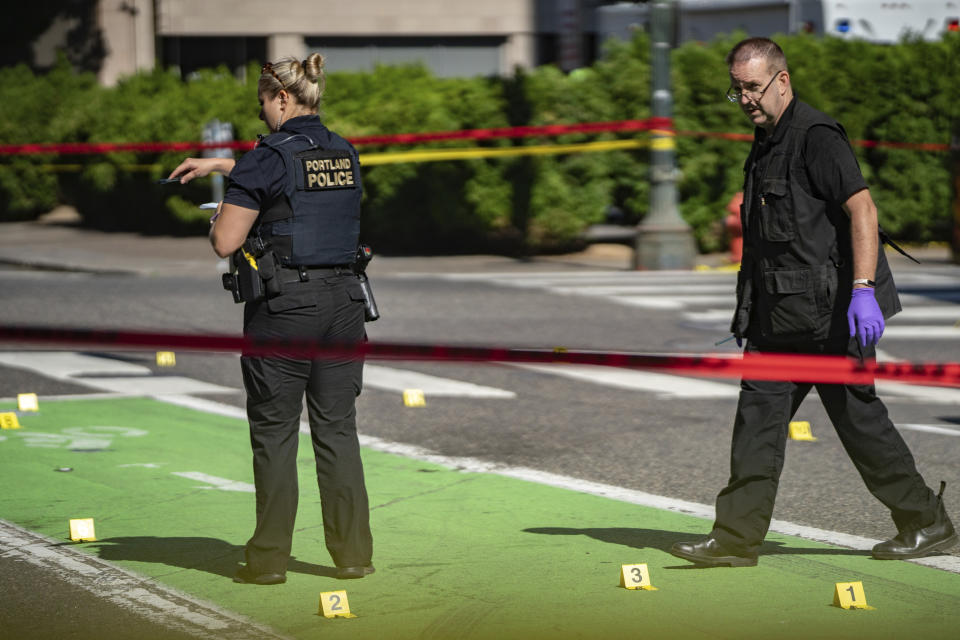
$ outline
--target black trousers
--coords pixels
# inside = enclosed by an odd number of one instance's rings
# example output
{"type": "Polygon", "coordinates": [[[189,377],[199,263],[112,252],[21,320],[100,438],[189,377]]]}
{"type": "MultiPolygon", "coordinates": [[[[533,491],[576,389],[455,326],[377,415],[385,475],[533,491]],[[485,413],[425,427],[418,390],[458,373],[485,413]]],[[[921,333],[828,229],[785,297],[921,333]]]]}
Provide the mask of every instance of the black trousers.
{"type": "MultiPolygon", "coordinates": [[[[814,384],[783,381],[742,380],[732,440],[729,482],[716,498],[716,518],[711,535],[726,547],[743,555],[756,555],[769,527],[783,464],[789,423],[804,398],[814,384]]],[[[918,524],[925,526],[935,520],[936,496],[917,471],[912,454],[889,418],[885,406],[877,396],[873,385],[816,384],[817,391],[844,448],[859,472],[869,491],[889,509],[898,530],[918,524]]],[[[875,347],[860,347],[855,339],[791,345],[761,345],[751,341],[745,349],[749,352],[807,353],[875,357],[875,347]]]]}
{"type": "MultiPolygon", "coordinates": [[[[256,528],[246,547],[246,560],[253,573],[285,572],[290,554],[299,495],[296,465],[300,418],[305,394],[319,487],[326,546],[336,566],[362,566],[371,563],[372,539],[369,523],[369,509],[357,436],[355,401],[362,388],[362,360],[310,360],[281,357],[241,357],[241,364],[246,392],[256,494],[256,528]]],[[[267,302],[246,303],[243,328],[246,336],[270,339],[296,338],[355,344],[365,340],[363,297],[355,277],[350,273],[285,285],[283,294],[267,302]]]]}

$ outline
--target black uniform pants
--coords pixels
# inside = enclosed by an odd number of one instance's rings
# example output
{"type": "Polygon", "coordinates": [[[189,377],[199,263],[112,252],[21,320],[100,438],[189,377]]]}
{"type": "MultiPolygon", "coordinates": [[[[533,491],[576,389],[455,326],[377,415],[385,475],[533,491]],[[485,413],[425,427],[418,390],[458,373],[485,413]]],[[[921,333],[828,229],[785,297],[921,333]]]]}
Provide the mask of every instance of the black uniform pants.
{"type": "MultiPolygon", "coordinates": [[[[727,548],[744,555],[755,555],[764,539],[771,519],[784,457],[789,422],[813,384],[785,381],[742,380],[733,433],[729,482],[716,498],[716,518],[711,535],[727,548]]],[[[816,384],[817,391],[844,448],[859,472],[869,491],[889,509],[898,530],[918,524],[925,526],[935,519],[936,497],[917,471],[912,454],[890,420],[885,406],[877,396],[873,385],[816,384]]],[[[765,347],[749,341],[745,351],[757,353],[761,352],[839,354],[868,358],[876,357],[874,347],[859,347],[855,338],[848,341],[765,347]]]]}
{"type": "MultiPolygon", "coordinates": [[[[369,524],[369,510],[355,420],[355,400],[362,387],[362,360],[308,360],[285,357],[242,357],[241,364],[246,392],[256,494],[256,528],[246,547],[246,560],[253,573],[285,572],[289,557],[298,502],[297,449],[304,393],[306,400],[319,487],[326,546],[336,566],[362,566],[371,563],[372,539],[369,524]]],[[[365,340],[363,296],[352,273],[285,285],[283,294],[266,302],[246,303],[243,328],[246,336],[270,339],[300,338],[352,344],[365,340]]]]}

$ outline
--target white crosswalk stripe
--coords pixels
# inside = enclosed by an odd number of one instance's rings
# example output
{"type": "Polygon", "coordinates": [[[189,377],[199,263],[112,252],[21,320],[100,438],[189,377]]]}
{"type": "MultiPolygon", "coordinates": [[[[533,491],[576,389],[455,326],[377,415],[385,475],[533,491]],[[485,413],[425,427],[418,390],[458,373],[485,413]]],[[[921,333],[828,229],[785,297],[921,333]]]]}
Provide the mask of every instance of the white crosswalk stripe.
{"type": "MultiPolygon", "coordinates": [[[[560,295],[596,298],[639,309],[674,311],[685,321],[707,331],[721,334],[727,331],[734,310],[736,273],[727,271],[690,272],[684,271],[637,272],[631,271],[559,271],[535,273],[505,273],[501,272],[412,275],[408,277],[431,277],[461,282],[479,282],[503,286],[535,289],[560,295]]],[[[952,340],[960,338],[960,272],[933,269],[908,271],[896,275],[904,310],[889,321],[884,334],[884,341],[913,340],[952,340]]],[[[597,385],[651,392],[662,396],[712,398],[735,397],[740,387],[733,381],[709,381],[690,377],[594,367],[523,365],[524,369],[544,374],[577,379],[597,385]]],[[[877,385],[879,392],[896,400],[929,404],[960,404],[960,389],[925,386],[879,381],[877,385]]],[[[892,359],[878,354],[881,361],[892,359]]]]}
{"type": "Polygon", "coordinates": [[[509,399],[517,397],[514,392],[441,377],[433,376],[413,371],[385,367],[377,365],[364,364],[364,386],[389,391],[400,393],[408,389],[417,389],[423,391],[426,397],[459,397],[509,399]]]}
{"type": "Polygon", "coordinates": [[[598,366],[550,365],[524,365],[515,365],[528,370],[587,382],[598,385],[636,391],[645,391],[655,393],[662,398],[672,397],[685,398],[736,398],[739,393],[739,386],[731,382],[715,382],[687,377],[646,371],[598,366]]]}
{"type": "MultiPolygon", "coordinates": [[[[589,271],[561,272],[533,273],[461,273],[426,276],[465,282],[482,282],[505,286],[536,289],[561,295],[590,297],[640,309],[678,311],[683,319],[713,331],[726,331],[732,316],[735,299],[736,273],[728,271],[672,271],[650,272],[628,271],[589,271]]],[[[960,340],[960,273],[916,270],[896,275],[904,310],[889,321],[884,336],[888,340],[960,340]]]]}
{"type": "MultiPolygon", "coordinates": [[[[70,352],[37,352],[21,351],[0,353],[0,365],[31,371],[56,379],[104,391],[145,396],[177,396],[187,394],[222,394],[237,393],[241,390],[180,376],[155,375],[145,366],[115,359],[70,352]]],[[[420,389],[427,397],[457,397],[511,399],[517,397],[514,392],[457,380],[429,375],[413,371],[366,364],[364,374],[364,383],[367,387],[401,393],[407,389],[420,389]]]]}
{"type": "MultiPolygon", "coordinates": [[[[688,326],[718,335],[726,334],[733,311],[736,273],[729,271],[578,271],[394,274],[398,278],[430,278],[536,290],[556,295],[589,297],[634,308],[639,312],[662,311],[673,313],[688,326]]],[[[0,364],[32,370],[51,377],[81,384],[103,391],[162,396],[237,392],[241,391],[177,376],[152,375],[148,368],[134,363],[74,353],[0,353],[0,364]]],[[[889,321],[883,338],[886,344],[909,340],[952,341],[960,338],[960,273],[954,268],[915,269],[896,274],[904,310],[889,321]]],[[[651,372],[600,367],[522,365],[515,368],[537,374],[569,378],[611,388],[635,390],[672,398],[735,398],[739,385],[733,380],[711,380],[651,372]]],[[[496,400],[517,398],[515,392],[409,370],[367,363],[365,373],[365,387],[396,394],[408,389],[421,389],[427,397],[487,398],[496,400]]],[[[901,401],[931,404],[960,405],[960,390],[878,381],[879,392],[901,401]]],[[[892,359],[878,354],[881,361],[892,359]]]]}

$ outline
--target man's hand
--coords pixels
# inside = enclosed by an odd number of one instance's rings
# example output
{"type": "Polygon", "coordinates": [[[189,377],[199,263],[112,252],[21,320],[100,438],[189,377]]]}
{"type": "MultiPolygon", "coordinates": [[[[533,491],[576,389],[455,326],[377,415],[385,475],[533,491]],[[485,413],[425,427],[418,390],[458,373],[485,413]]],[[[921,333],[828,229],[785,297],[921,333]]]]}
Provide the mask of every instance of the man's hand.
{"type": "Polygon", "coordinates": [[[866,287],[853,289],[852,295],[847,314],[850,336],[856,335],[863,346],[876,345],[882,336],[885,326],[883,315],[875,298],[873,288],[866,287]]]}

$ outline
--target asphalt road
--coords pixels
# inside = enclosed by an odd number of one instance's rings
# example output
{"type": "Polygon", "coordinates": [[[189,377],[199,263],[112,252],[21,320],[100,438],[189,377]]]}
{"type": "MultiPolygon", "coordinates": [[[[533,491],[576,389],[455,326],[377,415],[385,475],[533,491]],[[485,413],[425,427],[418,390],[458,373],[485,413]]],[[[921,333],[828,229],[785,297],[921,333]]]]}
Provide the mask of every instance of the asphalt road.
{"type": "MultiPolygon", "coordinates": [[[[397,395],[367,388],[358,403],[361,432],[392,441],[418,445],[447,456],[465,456],[522,466],[710,505],[726,480],[731,428],[736,398],[681,398],[587,383],[510,366],[425,363],[388,363],[396,367],[513,391],[516,399],[430,398],[426,410],[404,411],[397,395]]],[[[717,324],[686,321],[676,309],[653,309],[620,304],[607,298],[563,294],[537,287],[512,286],[495,277],[460,280],[437,277],[450,263],[411,262],[383,260],[370,269],[383,319],[367,326],[371,340],[658,352],[734,351],[733,342],[718,348],[713,343],[724,336],[717,324]]],[[[0,268],[3,299],[1,323],[202,333],[239,334],[242,311],[220,287],[212,265],[210,271],[174,277],[58,272],[0,268]]],[[[814,392],[801,408],[798,417],[812,422],[817,443],[790,442],[775,517],[823,529],[882,539],[895,533],[886,510],[867,492],[838,441],[814,392]]],[[[960,438],[932,433],[902,431],[929,485],[948,480],[947,509],[960,519],[960,438]]],[[[238,389],[211,399],[243,406],[242,385],[235,355],[177,355],[176,374],[238,389]]],[[[960,406],[898,397],[887,402],[894,422],[960,426],[960,406]]],[[[91,392],[86,387],[0,366],[0,397],[10,397],[27,389],[42,395],[91,392]]],[[[956,360],[958,341],[948,339],[898,340],[880,344],[893,358],[956,360]]],[[[541,262],[504,264],[497,260],[495,269],[534,274],[550,270],[584,271],[576,267],[541,262]]],[[[57,593],[47,578],[23,578],[21,592],[57,593]]],[[[152,353],[107,354],[154,368],[152,353]]],[[[960,267],[937,266],[936,276],[958,281],[953,291],[960,291],[960,267]]],[[[10,576],[8,562],[0,559],[0,575],[10,576]]],[[[488,271],[491,265],[472,263],[472,270],[488,271]]],[[[933,304],[957,304],[934,299],[933,304]]]]}

